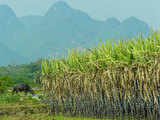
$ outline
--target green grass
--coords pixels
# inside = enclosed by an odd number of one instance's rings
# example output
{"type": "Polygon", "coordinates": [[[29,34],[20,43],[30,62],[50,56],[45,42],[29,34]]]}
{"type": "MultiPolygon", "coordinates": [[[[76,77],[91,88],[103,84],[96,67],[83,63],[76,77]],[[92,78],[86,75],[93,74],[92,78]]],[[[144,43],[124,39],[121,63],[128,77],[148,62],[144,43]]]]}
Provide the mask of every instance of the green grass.
{"type": "Polygon", "coordinates": [[[20,114],[16,116],[4,116],[1,118],[0,116],[1,120],[111,120],[109,119],[100,119],[86,118],[72,117],[57,116],[49,116],[45,114],[31,114],[33,115],[29,114],[28,115],[22,114],[20,114]]]}
{"type": "MultiPolygon", "coordinates": [[[[28,95],[29,96],[24,96],[24,93],[21,93],[13,95],[10,93],[12,91],[8,90],[9,92],[4,94],[1,94],[0,97],[0,120],[111,120],[111,118],[101,119],[92,118],[74,117],[64,116],[60,114],[61,115],[48,115],[48,110],[46,105],[41,103],[37,100],[28,95]]],[[[42,93],[41,89],[37,89],[36,93],[38,94],[42,94],[42,93]]],[[[120,120],[122,119],[117,117],[115,120],[120,120]]],[[[128,120],[133,120],[130,118],[125,118],[128,120]]],[[[44,98],[42,97],[44,96],[40,95],[41,98],[44,98]]]]}
{"type": "MultiPolygon", "coordinates": [[[[39,101],[36,101],[30,97],[26,96],[24,97],[17,95],[12,96],[11,94],[4,94],[3,97],[1,95],[0,104],[0,120],[94,120],[90,118],[71,117],[66,117],[59,115],[53,116],[55,115],[46,115],[48,114],[46,105],[38,102],[39,101]]],[[[108,119],[100,119],[103,120],[110,120],[108,119]]],[[[93,119],[96,120],[101,120],[99,119],[93,119]]]]}
{"type": "MultiPolygon", "coordinates": [[[[10,92],[12,91],[8,90],[9,92],[0,95],[0,120],[93,120],[89,118],[87,118],[71,117],[67,117],[60,115],[55,115],[57,116],[52,115],[48,115],[47,105],[41,103],[33,97],[28,95],[29,96],[24,96],[24,93],[21,93],[13,95],[10,92]]],[[[43,92],[39,89],[37,89],[36,93],[39,94],[37,93],[41,94],[43,92]]],[[[42,98],[43,98],[43,95],[38,95],[42,98]]],[[[98,120],[100,119],[96,119],[94,120],[98,120]]],[[[104,120],[109,120],[107,119],[106,119],[104,120]]]]}
{"type": "Polygon", "coordinates": [[[2,94],[4,95],[0,95],[0,103],[15,103],[20,101],[20,96],[16,95],[6,94],[2,94]]]}
{"type": "MultiPolygon", "coordinates": [[[[31,114],[17,113],[19,114],[10,116],[6,115],[2,117],[0,115],[0,119],[3,120],[137,120],[137,119],[130,117],[115,117],[103,119],[90,118],[74,117],[67,117],[60,115],[55,115],[57,116],[52,115],[40,114],[36,113],[38,114],[31,114]]],[[[141,120],[153,120],[151,119],[142,119],[138,118],[141,120]]]]}

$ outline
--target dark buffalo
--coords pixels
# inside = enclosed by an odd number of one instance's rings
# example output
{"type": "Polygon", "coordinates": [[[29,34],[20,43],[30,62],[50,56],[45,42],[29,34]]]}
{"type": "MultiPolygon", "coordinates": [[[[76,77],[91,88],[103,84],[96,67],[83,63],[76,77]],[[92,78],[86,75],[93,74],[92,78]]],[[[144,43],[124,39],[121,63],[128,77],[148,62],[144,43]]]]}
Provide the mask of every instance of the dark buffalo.
{"type": "Polygon", "coordinates": [[[16,91],[16,93],[21,92],[25,92],[27,95],[28,92],[32,94],[34,94],[34,92],[28,84],[24,83],[19,83],[15,84],[13,88],[12,93],[13,95],[16,91]]]}

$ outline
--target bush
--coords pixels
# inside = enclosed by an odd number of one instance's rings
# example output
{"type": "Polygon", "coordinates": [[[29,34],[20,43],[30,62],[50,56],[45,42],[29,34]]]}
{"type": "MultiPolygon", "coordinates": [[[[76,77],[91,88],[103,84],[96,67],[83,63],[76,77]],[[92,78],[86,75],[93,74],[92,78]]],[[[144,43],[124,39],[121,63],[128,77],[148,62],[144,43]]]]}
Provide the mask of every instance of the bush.
{"type": "Polygon", "coordinates": [[[19,101],[20,100],[20,96],[16,95],[4,94],[6,95],[1,95],[0,98],[0,102],[10,103],[14,103],[19,101]]]}
{"type": "Polygon", "coordinates": [[[4,93],[7,89],[8,87],[12,86],[13,83],[10,77],[8,76],[1,76],[0,79],[0,94],[4,93]]]}
{"type": "Polygon", "coordinates": [[[5,91],[5,87],[4,86],[0,86],[0,94],[4,93],[5,91]]]}

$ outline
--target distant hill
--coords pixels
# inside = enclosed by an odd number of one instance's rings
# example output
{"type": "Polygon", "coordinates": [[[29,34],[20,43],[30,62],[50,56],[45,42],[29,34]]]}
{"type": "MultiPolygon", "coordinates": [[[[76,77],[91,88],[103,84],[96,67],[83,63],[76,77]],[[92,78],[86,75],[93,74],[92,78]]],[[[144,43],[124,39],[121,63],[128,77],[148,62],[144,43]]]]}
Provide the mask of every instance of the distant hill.
{"type": "Polygon", "coordinates": [[[21,42],[20,40],[22,36],[21,36],[25,31],[24,25],[19,20],[16,16],[12,9],[10,8],[6,5],[0,5],[0,42],[1,42],[8,46],[9,48],[13,50],[17,50],[18,45],[19,47],[19,42],[21,42]]]}
{"type": "Polygon", "coordinates": [[[131,36],[136,35],[141,32],[146,35],[147,33],[148,35],[149,29],[149,28],[147,24],[140,20],[134,17],[129,17],[129,18],[123,21],[116,29],[118,31],[118,35],[120,36],[124,36],[125,38],[129,37],[133,37],[131,36]]]}
{"type": "Polygon", "coordinates": [[[30,58],[30,60],[36,59],[39,57],[44,57],[48,55],[60,55],[66,52],[66,48],[73,48],[82,47],[87,48],[92,47],[100,40],[104,41],[112,39],[128,38],[139,34],[140,32],[147,36],[150,31],[149,26],[144,22],[134,17],[127,18],[127,19],[121,22],[115,18],[111,18],[104,21],[98,21],[93,19],[85,13],[79,10],[71,8],[69,5],[61,1],[54,4],[48,11],[44,16],[26,16],[19,18],[17,18],[12,9],[7,6],[0,6],[0,14],[4,14],[8,16],[0,15],[0,25],[3,25],[3,29],[0,28],[0,34],[4,34],[3,35],[0,40],[2,42],[6,45],[11,49],[16,51],[19,54],[25,57],[30,58]],[[8,26],[7,22],[8,20],[12,22],[8,26]],[[5,21],[4,22],[3,17],[5,17],[5,21]]]}
{"type": "Polygon", "coordinates": [[[31,29],[37,25],[38,26],[42,21],[43,16],[37,16],[31,15],[29,16],[25,16],[20,18],[19,20],[23,23],[25,28],[27,29],[31,29]]]}
{"type": "Polygon", "coordinates": [[[1,65],[16,64],[21,64],[27,62],[27,59],[26,59],[15,52],[14,52],[8,48],[8,47],[1,43],[0,44],[0,67],[1,65]]]}

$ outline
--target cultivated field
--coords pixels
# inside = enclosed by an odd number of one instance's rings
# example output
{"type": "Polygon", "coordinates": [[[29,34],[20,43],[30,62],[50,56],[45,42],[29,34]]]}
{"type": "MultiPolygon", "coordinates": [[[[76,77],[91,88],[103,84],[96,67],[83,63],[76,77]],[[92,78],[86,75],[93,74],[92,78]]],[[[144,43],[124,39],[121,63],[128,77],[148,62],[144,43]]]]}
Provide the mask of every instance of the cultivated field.
{"type": "Polygon", "coordinates": [[[36,91],[36,95],[33,96],[29,94],[27,96],[22,93],[13,95],[11,93],[11,88],[8,88],[8,91],[1,94],[0,97],[0,119],[5,120],[72,120],[77,119],[89,120],[93,119],[97,120],[106,118],[105,120],[113,119],[120,120],[120,119],[127,120],[140,118],[151,119],[158,119],[160,112],[160,31],[154,32],[148,37],[140,36],[131,40],[121,40],[120,42],[106,43],[108,44],[101,43],[96,47],[82,51],[76,50],[71,51],[67,57],[44,59],[41,66],[40,79],[41,86],[37,88],[33,86],[34,90],[36,91]],[[119,117],[112,117],[117,116],[119,117]],[[128,116],[135,116],[131,117],[128,116]]]}
{"type": "MultiPolygon", "coordinates": [[[[38,95],[33,96],[29,94],[27,95],[23,94],[25,93],[20,93],[16,95],[13,95],[9,92],[0,96],[0,120],[93,120],[88,118],[72,117],[66,117],[62,115],[50,115],[47,108],[48,106],[40,101],[44,100],[43,99],[43,97],[42,93],[38,92],[35,93],[38,95]]],[[[104,120],[110,120],[108,119],[101,119],[104,120]]],[[[100,119],[96,119],[94,120],[98,120],[100,119]]]]}
{"type": "Polygon", "coordinates": [[[139,37],[128,40],[122,40],[118,42],[109,43],[105,44],[101,43],[95,48],[82,51],[77,50],[71,51],[67,57],[63,57],[59,59],[49,59],[43,60],[42,67],[42,74],[41,78],[44,90],[49,97],[50,109],[51,113],[62,113],[63,115],[68,114],[72,116],[77,115],[84,117],[88,116],[93,117],[103,118],[110,114],[117,115],[129,114],[134,116],[138,115],[142,115],[144,117],[157,116],[160,112],[160,75],[160,31],[154,32],[148,37],[143,37],[141,34],[139,37]]]}

